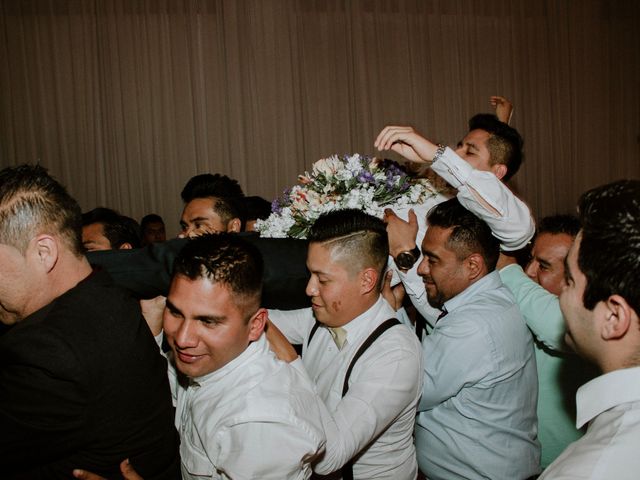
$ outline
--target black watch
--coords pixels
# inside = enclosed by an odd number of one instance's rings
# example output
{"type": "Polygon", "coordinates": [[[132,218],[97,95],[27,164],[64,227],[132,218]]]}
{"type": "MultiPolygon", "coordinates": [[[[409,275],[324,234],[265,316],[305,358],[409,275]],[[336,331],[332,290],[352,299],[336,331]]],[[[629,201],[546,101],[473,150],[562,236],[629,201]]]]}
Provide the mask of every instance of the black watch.
{"type": "Polygon", "coordinates": [[[406,271],[412,268],[420,256],[420,250],[416,245],[412,250],[399,253],[394,259],[397,266],[401,271],[406,271]]]}

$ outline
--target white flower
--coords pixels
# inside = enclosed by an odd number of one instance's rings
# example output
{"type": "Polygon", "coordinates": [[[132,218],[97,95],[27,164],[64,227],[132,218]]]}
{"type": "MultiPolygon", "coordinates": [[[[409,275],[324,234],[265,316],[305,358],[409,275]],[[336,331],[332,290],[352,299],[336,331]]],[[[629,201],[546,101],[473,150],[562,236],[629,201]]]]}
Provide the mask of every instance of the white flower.
{"type": "Polygon", "coordinates": [[[332,156],[325,159],[318,160],[313,164],[312,169],[313,174],[317,175],[321,174],[327,177],[333,176],[337,172],[343,168],[343,164],[336,156],[332,156]]]}

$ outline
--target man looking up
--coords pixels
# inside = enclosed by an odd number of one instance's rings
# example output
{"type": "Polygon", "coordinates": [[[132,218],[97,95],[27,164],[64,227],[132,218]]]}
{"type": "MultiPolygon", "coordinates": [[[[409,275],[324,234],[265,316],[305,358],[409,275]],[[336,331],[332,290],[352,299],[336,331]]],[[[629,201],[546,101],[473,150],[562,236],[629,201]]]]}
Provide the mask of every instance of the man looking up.
{"type": "Polygon", "coordinates": [[[455,198],[435,206],[427,216],[428,226],[422,245],[423,259],[417,269],[424,282],[429,303],[442,312],[430,335],[423,339],[424,365],[424,388],[418,408],[415,436],[419,466],[429,479],[474,478],[509,479],[526,479],[539,472],[539,445],[536,440],[536,414],[537,380],[532,338],[508,289],[503,285],[495,268],[499,253],[499,244],[487,224],[468,211],[455,198]]]}
{"type": "Polygon", "coordinates": [[[69,478],[75,467],[91,470],[107,477],[119,475],[119,462],[125,457],[146,479],[179,479],[178,437],[175,430],[165,363],[142,316],[138,302],[113,284],[104,272],[93,272],[83,253],[81,238],[81,213],[78,204],[42,167],[25,165],[0,171],[0,322],[13,325],[0,339],[0,462],[3,478],[69,478]]]}
{"type": "MultiPolygon", "coordinates": [[[[507,181],[517,172],[522,162],[522,139],[516,130],[489,114],[481,114],[473,117],[469,122],[469,131],[454,151],[443,145],[437,145],[422,137],[410,127],[389,126],[383,129],[376,139],[375,146],[381,151],[392,150],[411,161],[430,164],[432,169],[453,187],[457,189],[457,197],[462,205],[481,218],[491,227],[493,234],[500,242],[504,251],[517,250],[525,246],[534,234],[535,226],[527,206],[515,196],[501,180],[507,181]]],[[[424,234],[424,228],[413,212],[409,212],[408,222],[401,220],[389,209],[384,212],[389,234],[390,252],[400,272],[400,278],[413,304],[428,321],[433,322],[435,312],[429,307],[423,286],[417,277],[416,268],[420,255],[417,246],[424,234]]]]}
{"type": "Polygon", "coordinates": [[[384,222],[358,210],[343,210],[324,214],[316,221],[310,232],[307,264],[311,277],[307,286],[307,295],[311,298],[312,308],[286,312],[270,311],[270,318],[287,339],[280,338],[271,324],[267,331],[273,348],[308,374],[313,381],[322,402],[323,422],[327,439],[326,452],[314,466],[314,472],[323,475],[333,474],[330,478],[383,479],[414,480],[417,470],[412,434],[416,406],[422,387],[422,357],[418,340],[407,326],[386,322],[394,317],[394,311],[380,295],[388,253],[388,245],[384,222]],[[298,358],[286,340],[303,345],[302,360],[298,358]],[[369,341],[371,346],[354,361],[357,352],[369,341]],[[387,331],[378,330],[383,325],[389,327],[387,331]]]}
{"type": "MultiPolygon", "coordinates": [[[[201,236],[188,242],[175,260],[172,280],[163,315],[164,333],[172,350],[170,373],[175,376],[174,364],[180,374],[172,380],[176,408],[176,422],[181,438],[182,473],[184,479],[215,478],[307,479],[311,474],[311,463],[323,448],[324,438],[318,401],[310,381],[290,365],[275,358],[263,334],[268,312],[260,307],[262,286],[263,264],[259,250],[239,237],[221,234],[201,236]]],[[[162,328],[158,317],[146,312],[152,331],[158,335],[162,328]]]]}
{"type": "Polygon", "coordinates": [[[583,385],[577,392],[577,428],[588,424],[587,432],[582,438],[571,444],[543,474],[540,479],[580,479],[613,478],[623,480],[637,478],[640,467],[640,457],[637,450],[640,443],[640,290],[636,282],[640,274],[640,180],[623,180],[589,190],[579,199],[578,207],[582,228],[570,250],[566,263],[567,284],[560,295],[560,304],[567,326],[566,341],[571,347],[601,370],[602,375],[583,385]]]}

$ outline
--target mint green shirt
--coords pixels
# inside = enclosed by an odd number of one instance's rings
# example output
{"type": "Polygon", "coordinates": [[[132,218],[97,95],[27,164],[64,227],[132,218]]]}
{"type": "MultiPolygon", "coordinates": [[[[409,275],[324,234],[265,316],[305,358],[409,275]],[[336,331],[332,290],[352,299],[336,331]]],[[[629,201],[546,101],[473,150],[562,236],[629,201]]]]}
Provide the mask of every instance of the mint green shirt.
{"type": "Polygon", "coordinates": [[[583,431],[576,428],[576,416],[575,397],[578,387],[596,376],[595,369],[569,350],[564,343],[565,326],[557,297],[544,289],[527,276],[519,265],[514,264],[504,268],[499,272],[503,282],[512,292],[524,318],[535,339],[535,354],[537,363],[539,388],[537,409],[538,419],[538,438],[542,447],[541,464],[543,468],[551,464],[569,444],[582,436],[583,431]]]}

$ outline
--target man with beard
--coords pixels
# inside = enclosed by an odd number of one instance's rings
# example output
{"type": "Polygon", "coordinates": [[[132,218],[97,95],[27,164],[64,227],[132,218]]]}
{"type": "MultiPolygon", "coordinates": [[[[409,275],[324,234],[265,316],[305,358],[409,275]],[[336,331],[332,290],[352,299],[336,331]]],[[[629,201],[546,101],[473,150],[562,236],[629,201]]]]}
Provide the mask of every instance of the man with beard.
{"type": "Polygon", "coordinates": [[[463,207],[455,198],[435,206],[427,216],[428,228],[422,244],[423,259],[417,270],[424,282],[429,303],[441,313],[431,333],[423,339],[424,365],[424,385],[415,432],[418,461],[421,470],[431,479],[470,478],[525,479],[538,474],[540,449],[536,436],[537,377],[532,338],[509,290],[503,285],[495,268],[499,253],[499,241],[492,234],[488,225],[463,207]]]}

